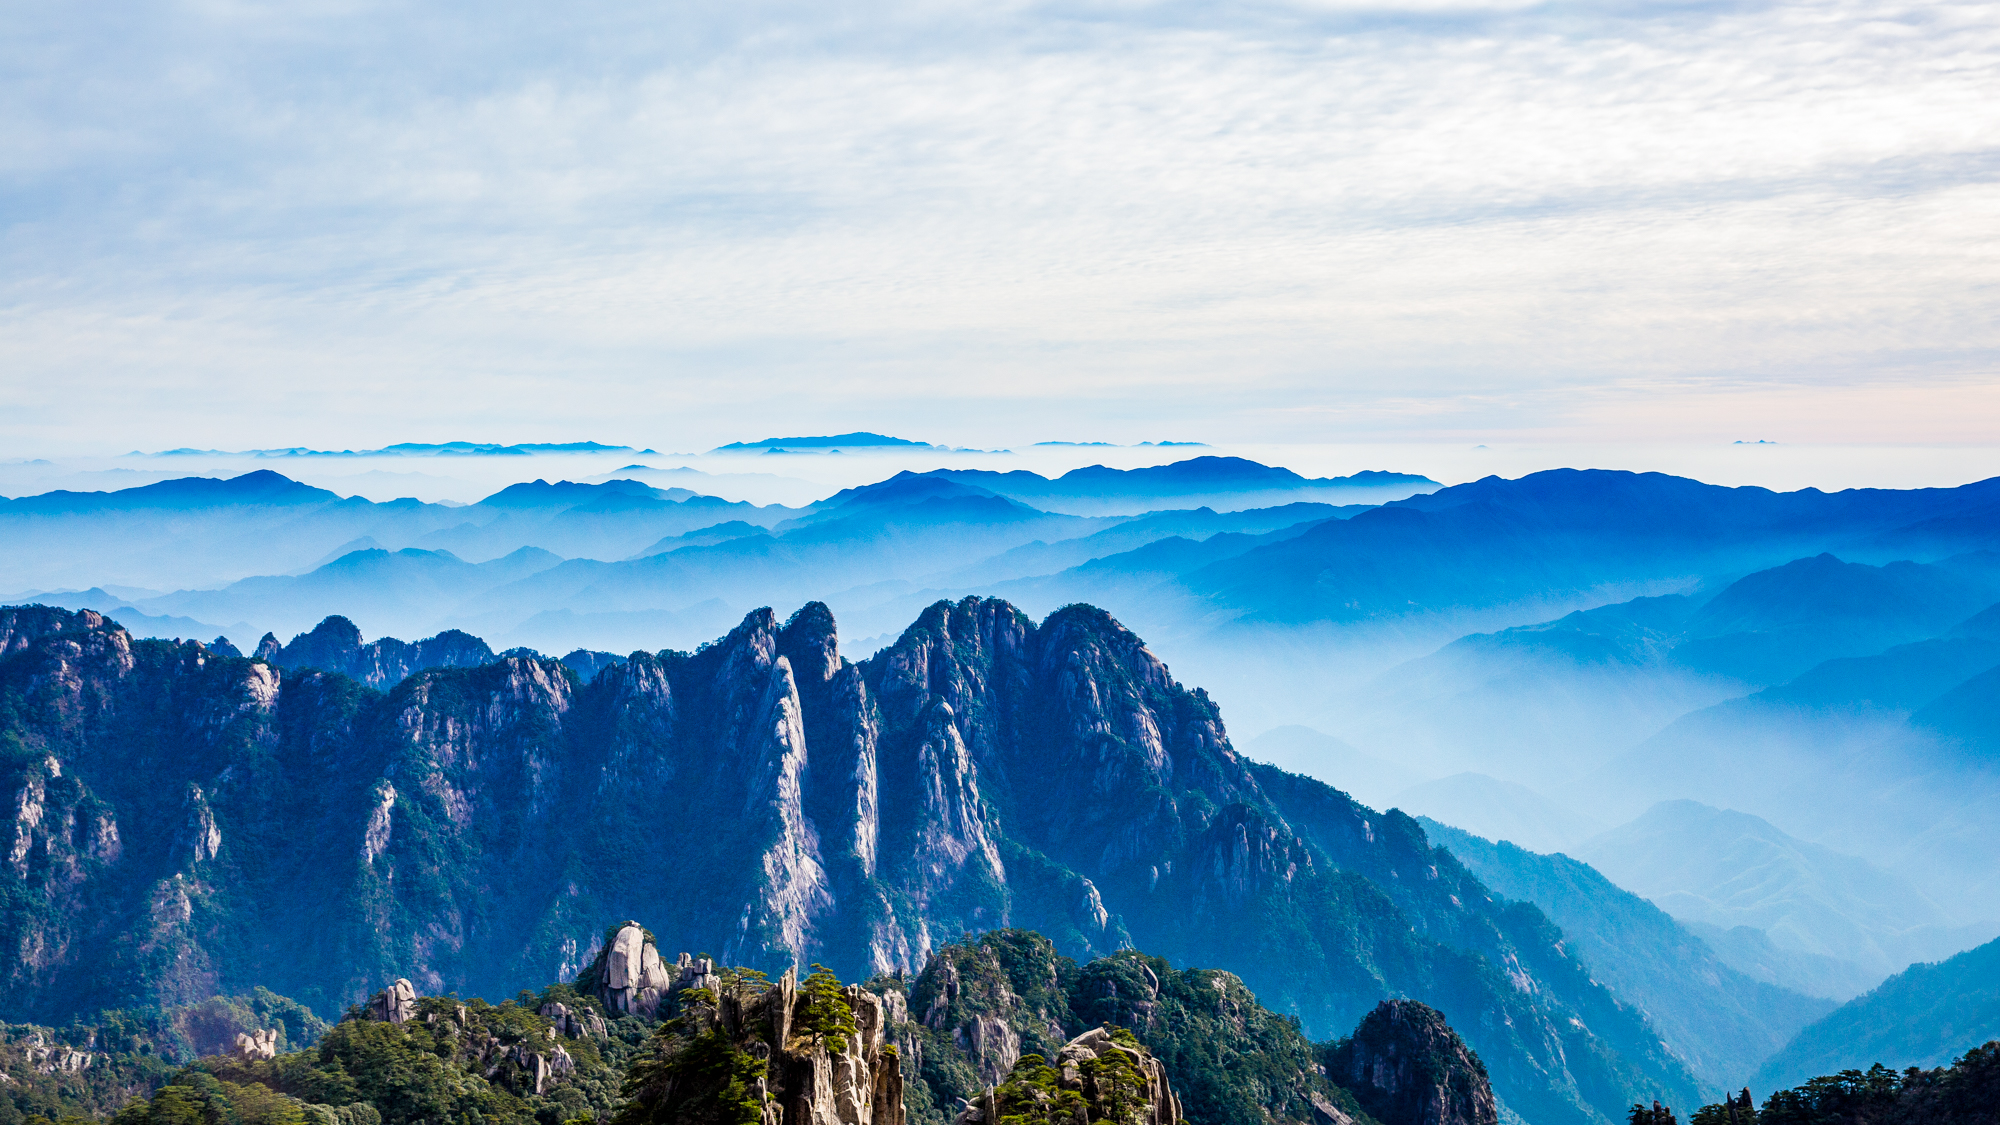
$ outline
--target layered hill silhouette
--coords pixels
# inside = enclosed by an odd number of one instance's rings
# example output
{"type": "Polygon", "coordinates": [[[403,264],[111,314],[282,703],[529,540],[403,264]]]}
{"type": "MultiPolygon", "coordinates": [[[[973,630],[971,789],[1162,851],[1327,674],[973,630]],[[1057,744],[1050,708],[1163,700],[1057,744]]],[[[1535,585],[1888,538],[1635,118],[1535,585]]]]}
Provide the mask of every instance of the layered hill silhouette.
{"type": "Polygon", "coordinates": [[[1215,505],[1230,508],[1264,506],[1290,499],[1348,504],[1376,504],[1436,489],[1439,483],[1419,475],[1368,470],[1344,477],[1308,478],[1292,471],[1236,457],[1202,456],[1171,464],[1122,470],[1099,465],[1075,469],[1053,480],[1025,470],[1007,471],[940,469],[926,475],[970,484],[1047,510],[1086,515],[1134,514],[1152,510],[1215,505]]]}
{"type": "Polygon", "coordinates": [[[1893,1069],[1946,1067],[1972,1047],[2000,1037],[2000,941],[1994,941],[1942,961],[1914,965],[1807,1027],[1761,1066],[1755,1080],[1768,1087],[1793,1086],[1813,1077],[1880,1064],[1893,1069]]]}
{"type": "MultiPolygon", "coordinates": [[[[1861,979],[1873,981],[1914,962],[1939,958],[1992,935],[1952,928],[1942,907],[1915,887],[1863,859],[1794,838],[1761,818],[1688,801],[1661,802],[1636,820],[1586,841],[1575,852],[1624,886],[1644,895],[1681,919],[1711,933],[1748,925],[1768,935],[1779,948],[1853,965],[1861,979]]],[[[1812,991],[1845,1000],[1853,993],[1812,991]]]]}
{"type": "Polygon", "coordinates": [[[1614,883],[1590,865],[1562,854],[1538,854],[1505,841],[1493,842],[1426,818],[1421,821],[1432,839],[1458,857],[1496,894],[1537,905],[1563,930],[1566,942],[1604,981],[1645,1008],[1660,1033],[1697,1074],[1717,1088],[1730,1090],[1747,1082],[1760,1064],[1792,1039],[1803,1026],[1833,1010],[1835,1004],[1743,974],[1658,906],[1614,883]]]}
{"type": "Polygon", "coordinates": [[[812,604],[785,622],[762,610],[696,653],[635,653],[585,682],[563,663],[529,656],[414,673],[385,695],[341,674],[283,669],[189,644],[137,640],[97,614],[17,607],[0,616],[10,785],[33,798],[0,935],[27,954],[7,968],[8,1015],[51,1019],[101,1008],[177,1002],[258,983],[332,1009],[401,974],[428,990],[499,993],[577,972],[604,916],[645,916],[732,961],[774,967],[817,959],[852,975],[921,969],[928,951],[964,933],[1031,925],[1080,957],[1134,943],[1184,962],[1227,968],[1318,1036],[1343,1031],[1391,993],[1479,1016],[1466,1030],[1503,1101],[1537,1122],[1599,1122],[1643,1095],[1693,1105],[1703,1088],[1639,1012],[1596,981],[1538,909],[1500,900],[1406,816],[1373,812],[1326,785],[1240,759],[1206,693],[1181,687],[1131,633],[1094,608],[1073,606],[1037,625],[1005,602],[971,599],[934,605],[894,644],[858,665],[839,656],[831,615],[812,604]]]}

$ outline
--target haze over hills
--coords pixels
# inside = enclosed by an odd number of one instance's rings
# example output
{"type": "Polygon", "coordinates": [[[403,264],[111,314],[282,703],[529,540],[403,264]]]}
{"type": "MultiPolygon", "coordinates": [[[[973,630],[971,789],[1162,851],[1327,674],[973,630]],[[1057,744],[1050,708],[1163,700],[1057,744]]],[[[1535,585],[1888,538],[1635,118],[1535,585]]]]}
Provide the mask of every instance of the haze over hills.
{"type": "Polygon", "coordinates": [[[453,441],[438,443],[397,443],[374,449],[352,450],[326,450],[298,447],[229,451],[180,448],[135,455],[168,458],[183,458],[193,456],[221,456],[267,458],[305,458],[438,457],[442,456],[521,457],[540,454],[581,453],[625,453],[652,454],[654,450],[622,445],[609,445],[592,441],[563,443],[503,443],[453,441]]]}
{"type": "Polygon", "coordinates": [[[1764,932],[1778,948],[1853,964],[1875,980],[1914,962],[1938,959],[2000,934],[2000,919],[1978,927],[1955,926],[1941,905],[1904,881],[1862,859],[1792,838],[1761,818],[1686,801],[1662,802],[1637,820],[1589,839],[1575,853],[1623,886],[1645,896],[1681,921],[1727,930],[1746,925],[1764,932]]]}
{"type": "Polygon", "coordinates": [[[1430,837],[1462,860],[1496,894],[1534,904],[1562,929],[1568,944],[1597,977],[1645,1008],[1662,1035],[1702,1078],[1724,1090],[1743,1085],[1762,1062],[1793,1039],[1805,1025],[1829,1013],[1836,1003],[1745,975],[1661,908],[1615,883],[1588,864],[1561,854],[1540,854],[1505,841],[1496,843],[1426,817],[1420,820],[1430,837]]]}
{"type": "MultiPolygon", "coordinates": [[[[757,605],[826,600],[872,648],[937,598],[996,592],[1040,614],[1079,600],[1110,607],[1224,694],[1250,731],[1301,724],[1347,744],[1359,758],[1323,762],[1327,780],[1361,761],[1393,762],[1403,784],[1376,794],[1391,803],[1413,785],[1459,779],[1410,803],[1485,832],[1558,847],[1662,799],[1684,797],[1742,808],[1846,853],[1872,855],[1940,901],[1966,902],[1969,922],[2000,912],[1985,802],[1997,791],[1975,747],[1993,720],[1970,687],[1923,722],[1915,712],[1981,672],[1990,642],[1971,623],[2000,596],[1993,556],[1968,550],[1992,487],[1829,493],[1720,488],[1656,474],[1562,471],[1455,486],[1373,507],[1295,499],[1265,508],[1175,508],[1133,516],[1077,516],[972,482],[1004,479],[1019,494],[1060,492],[1070,478],[952,471],[900,474],[798,507],[757,506],[629,481],[515,484],[469,507],[346,500],[266,473],[92,495],[56,494],[0,504],[6,551],[78,573],[217,570],[281,553],[286,564],[234,584],[165,592],[96,579],[44,600],[115,611],[166,635],[228,636],[246,652],[266,630],[293,636],[329,614],[347,615],[366,635],[418,637],[457,627],[506,648],[615,650],[698,643],[757,605]],[[1940,518],[1966,534],[1931,558],[1870,558],[1891,531],[1940,518]]],[[[1167,488],[1327,484],[1247,461],[1197,458],[1148,470],[1079,470],[1102,495],[1129,499],[1167,488]]]]}
{"type": "Polygon", "coordinates": [[[1765,1061],[1753,1079],[1764,1089],[1792,1085],[1818,1075],[1882,1064],[1892,1068],[1943,1066],[1962,1055],[1968,1046],[2000,1038],[2000,940],[1934,963],[1914,965],[1800,1031],[1783,1049],[1765,1061]]]}
{"type": "MultiPolygon", "coordinates": [[[[193,573],[284,559],[260,573],[170,587],[98,578],[42,600],[129,616],[137,633],[230,638],[202,650],[127,641],[136,663],[89,688],[107,709],[82,728],[32,709],[4,712],[24,747],[99,747],[14,758],[41,808],[25,839],[87,875],[71,904],[106,926],[149,926],[160,887],[182,886],[201,923],[89,979],[59,952],[21,986],[83,1005],[161,1002],[218,986],[236,964],[298,976],[285,989],[331,1003],[392,968],[479,990],[562,970],[572,921],[673,898],[718,948],[807,951],[849,968],[918,967],[923,949],[1004,920],[1025,920],[1087,955],[1132,938],[1186,963],[1240,964],[1271,1004],[1330,1029],[1395,991],[1506,1019],[1477,1033],[1508,1107],[1536,1124],[1607,1119],[1648,1082],[1686,1106],[1740,1079],[1827,1005],[1906,967],[1989,940],[2000,911],[1993,677],[2000,674],[2000,558],[1981,547],[1990,488],[1773,494],[1654,475],[1563,471],[1435,489],[1374,505],[1338,482],[1226,458],[1057,475],[906,471],[793,506],[756,505],[638,480],[523,482],[464,506],[348,499],[268,473],[0,503],[1,555],[98,574],[193,573]],[[639,775],[710,820],[760,806],[741,786],[797,782],[798,830],[779,799],[771,836],[695,845],[614,801],[639,775]],[[281,970],[268,951],[303,939],[238,904],[270,897],[375,902],[372,930],[281,970]],[[270,835],[277,801],[244,772],[315,793],[318,844],[270,835]],[[358,876],[329,848],[383,808],[377,782],[392,788],[389,843],[358,876]],[[1742,810],[1727,832],[1715,822],[1616,824],[1677,798],[1742,810]],[[1184,692],[1130,634],[1082,601],[1131,619],[1215,694],[1184,692]],[[168,764],[145,794],[103,772],[136,747],[168,764]],[[1215,700],[1260,736],[1245,743],[1291,773],[1232,757],[1215,700]],[[89,798],[119,812],[117,860],[91,852],[89,798]],[[451,758],[461,736],[526,772],[489,777],[451,758]],[[380,858],[404,845],[450,859],[436,881],[380,858]],[[239,710],[252,668],[270,669],[277,702],[239,710]],[[1089,774],[1106,729],[1133,773],[1089,774]],[[536,806],[529,775],[582,779],[536,806]],[[1673,872],[1620,863],[1618,844],[1641,857],[1678,856],[1673,872]],[[784,626],[755,606],[825,603],[784,626]],[[1420,831],[1393,806],[1438,817],[1433,840],[1420,831]],[[1598,859],[1599,869],[1480,837],[1598,859]],[[872,784],[856,773],[862,743],[875,746],[872,784]],[[864,639],[839,650],[832,612],[864,639]],[[1054,792],[1084,803],[1039,813],[1054,792]],[[449,950],[410,937],[449,932],[449,950]]],[[[110,644],[111,628],[65,621],[34,645],[110,644]]],[[[87,936],[15,928],[35,948],[72,949],[87,936]]]]}
{"type": "Polygon", "coordinates": [[[1337,478],[1306,478],[1290,470],[1233,457],[1206,456],[1164,465],[1122,470],[1099,465],[1075,469],[1052,480],[1024,470],[937,469],[928,474],[971,484],[1049,510],[1084,515],[1134,514],[1155,509],[1214,506],[1224,510],[1268,505],[1287,499],[1345,504],[1378,504],[1438,488],[1438,482],[1416,475],[1371,470],[1337,478]]]}
{"type": "MultiPolygon", "coordinates": [[[[205,586],[250,575],[292,573],[321,560],[341,546],[368,538],[373,546],[449,550],[471,562],[482,562],[530,545],[567,557],[613,561],[633,556],[663,539],[734,521],[766,528],[862,500],[875,506],[914,494],[900,477],[863,490],[854,488],[799,509],[722,500],[678,485],[659,489],[630,479],[591,485],[538,481],[513,485],[470,505],[444,505],[402,500],[379,504],[300,484],[267,469],[228,479],[190,478],[105,493],[56,492],[0,502],[0,528],[9,532],[0,548],[0,568],[20,589],[122,585],[159,589],[205,586]]],[[[1267,470],[1296,482],[1296,487],[1278,488],[1269,479],[1237,480],[1227,465],[1220,476],[1198,467],[1173,477],[1228,511],[1313,500],[1326,489],[1282,470],[1267,470]]],[[[1406,485],[1373,488],[1370,496],[1334,489],[1350,504],[1403,495],[1429,484],[1421,478],[1380,473],[1406,485]]],[[[959,497],[998,497],[992,490],[964,484],[951,492],[959,497]]],[[[1134,495],[1155,501],[1166,495],[1156,484],[1143,484],[1134,495]]],[[[1147,501],[1135,513],[1174,506],[1147,501]]],[[[699,485],[705,474],[673,477],[699,485]]]]}

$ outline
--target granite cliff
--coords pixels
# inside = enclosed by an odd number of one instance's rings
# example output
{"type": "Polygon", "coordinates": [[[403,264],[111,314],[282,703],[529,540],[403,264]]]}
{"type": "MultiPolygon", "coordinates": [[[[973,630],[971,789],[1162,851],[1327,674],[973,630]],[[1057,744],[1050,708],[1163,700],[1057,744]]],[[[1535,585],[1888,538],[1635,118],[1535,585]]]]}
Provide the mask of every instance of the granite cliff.
{"type": "Polygon", "coordinates": [[[1415,1000],[1385,1000],[1361,1022],[1354,1034],[1326,1051],[1328,1072],[1355,1094],[1362,1107],[1386,1125],[1498,1125],[1497,1109],[1484,1066],[1437,1011],[1415,1000]]]}
{"type": "MultiPolygon", "coordinates": [[[[1385,995],[1415,996],[1451,1016],[1487,1064],[1500,1099],[1541,1123],[1600,1123],[1643,1096],[1696,1104],[1698,1086],[1641,1016],[1596,983],[1534,907],[1499,901],[1407,816],[1375,813],[1327,786],[1244,761],[1231,747],[1214,701],[1177,683],[1139,639],[1096,608],[1071,605],[1038,625],[1005,602],[974,598],[931,606],[894,644],[859,664],[840,656],[832,615],[815,603],[784,621],[763,609],[697,652],[635,653],[586,682],[559,661],[509,654],[477,666],[421,669],[384,694],[341,673],[283,668],[185,643],[137,641],[102,616],[29,606],[0,610],[0,754],[15,801],[1,937],[8,1015],[53,1018],[103,1007],[185,1002],[256,982],[333,1011],[400,975],[419,992],[498,992],[611,964],[595,919],[638,916],[729,963],[796,969],[816,959],[854,976],[921,972],[933,951],[962,935],[1010,925],[1035,928],[1081,959],[1136,943],[1183,963],[1222,965],[1318,1035],[1350,1027],[1385,995]]],[[[631,1011],[657,983],[641,951],[622,968],[631,1011]]]]}

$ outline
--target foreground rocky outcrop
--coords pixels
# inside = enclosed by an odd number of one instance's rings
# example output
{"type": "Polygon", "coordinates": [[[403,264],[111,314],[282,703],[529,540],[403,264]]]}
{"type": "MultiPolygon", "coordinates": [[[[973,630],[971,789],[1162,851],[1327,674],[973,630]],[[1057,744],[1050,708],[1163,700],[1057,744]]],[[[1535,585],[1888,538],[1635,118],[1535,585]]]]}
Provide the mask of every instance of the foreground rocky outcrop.
{"type": "MultiPolygon", "coordinates": [[[[680,971],[654,1004],[666,1017],[628,1073],[626,1085],[632,1099],[615,1115],[615,1125],[677,1125],[690,1121],[759,1122],[763,1125],[905,1125],[904,1093],[899,1050],[887,1040],[884,998],[857,985],[841,986],[831,974],[818,970],[802,984],[789,967],[775,983],[745,972],[716,975],[706,960],[680,955],[680,971]]],[[[615,939],[583,978],[613,990],[610,958],[623,941],[615,939]]],[[[652,950],[651,937],[641,936],[640,949],[652,950]]],[[[631,923],[619,931],[618,939],[639,927],[631,923]]]]}
{"type": "Polygon", "coordinates": [[[1042,934],[1004,929],[942,947],[915,979],[882,981],[890,1008],[891,1037],[902,1053],[912,1125],[944,1125],[958,1118],[963,1105],[983,1106],[990,1122],[1017,1115],[1008,1102],[1034,1103],[1034,1117],[1085,1109],[1062,1091],[1090,1100],[1098,1097],[1079,1051],[1104,1061],[1114,1045],[1131,1063],[1150,1115],[1203,1122],[1253,1121],[1265,1125],[1351,1125],[1366,1118],[1353,1098],[1326,1074],[1311,1045],[1294,1022],[1265,1008],[1233,973],[1173,968],[1166,960],[1127,950],[1082,965],[1060,954],[1042,934]]]}
{"type": "Polygon", "coordinates": [[[1412,1000],[1385,1000],[1366,1016],[1351,1037],[1333,1046],[1326,1063],[1331,1074],[1355,1095],[1363,1108],[1384,1125],[1498,1125],[1497,1107],[1484,1065],[1436,1010],[1412,1000]]]}
{"type": "MultiPolygon", "coordinates": [[[[1068,606],[1038,625],[1002,600],[934,604],[892,645],[859,664],[840,656],[832,614],[813,604],[784,621],[764,609],[698,652],[635,653],[586,682],[560,662],[511,654],[474,667],[421,670],[382,694],[348,676],[132,637],[99,615],[31,607],[0,612],[0,731],[14,823],[0,916],[0,1016],[58,1018],[106,1007],[183,1002],[258,983],[334,1012],[402,976],[417,994],[496,994],[585,971],[620,935],[599,932],[601,918],[641,918],[725,963],[800,968],[817,959],[851,976],[920,973],[932,952],[964,934],[1027,925],[1082,959],[1137,943],[1182,963],[1225,966],[1319,1036],[1348,1029],[1384,995],[1416,996],[1458,1019],[1510,1106],[1546,1125],[1595,1125],[1642,1097],[1694,1104],[1696,1085],[1641,1017],[1592,980],[1539,911],[1499,901],[1406,817],[1365,809],[1329,787],[1246,762],[1233,751],[1214,701],[1179,684],[1137,637],[1091,606],[1068,606]]],[[[644,1015],[690,966],[647,963],[644,942],[602,978],[607,1016],[644,1015]]],[[[977,1021],[962,1030],[991,1083],[1028,1047],[977,1021]]]]}
{"type": "Polygon", "coordinates": [[[1016,1061],[1003,1085],[988,1088],[959,1113],[953,1125],[999,1125],[1004,1120],[1018,1118],[1028,1122],[1073,1123],[1108,1121],[1120,1125],[1177,1125],[1182,1120],[1181,1109],[1163,1065],[1124,1028],[1094,1028],[1072,1039],[1050,1060],[1033,1054],[1016,1061]]]}

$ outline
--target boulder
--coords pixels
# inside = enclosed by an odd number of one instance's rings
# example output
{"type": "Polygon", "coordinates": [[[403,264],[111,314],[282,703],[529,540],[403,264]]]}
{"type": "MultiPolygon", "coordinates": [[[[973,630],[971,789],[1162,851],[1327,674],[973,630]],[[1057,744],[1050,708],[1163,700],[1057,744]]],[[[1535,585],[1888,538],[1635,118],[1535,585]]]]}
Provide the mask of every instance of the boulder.
{"type": "Polygon", "coordinates": [[[551,1001],[540,1006],[538,1014],[549,1020],[557,1033],[572,1039],[589,1036],[602,1038],[608,1034],[607,1026],[602,1016],[593,1009],[581,1005],[575,1010],[560,1002],[551,1001]]]}
{"type": "Polygon", "coordinates": [[[628,921],[617,932],[601,954],[595,973],[589,974],[594,982],[596,995],[610,1012],[654,1016],[672,982],[652,940],[636,921],[628,921]]]}
{"type": "Polygon", "coordinates": [[[238,1033],[235,1037],[235,1049],[238,1056],[247,1061],[274,1058],[277,1053],[278,1033],[276,1029],[258,1029],[248,1033],[238,1033]]]}
{"type": "Polygon", "coordinates": [[[415,1016],[416,991],[409,980],[400,978],[370,1000],[368,1012],[369,1018],[380,1022],[401,1023],[409,1020],[415,1016]]]}

